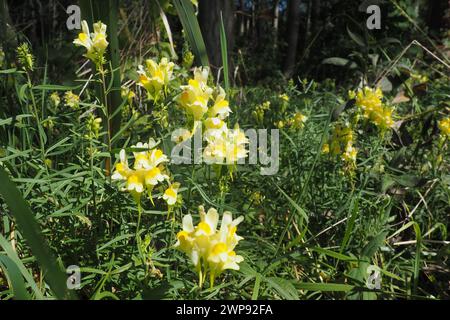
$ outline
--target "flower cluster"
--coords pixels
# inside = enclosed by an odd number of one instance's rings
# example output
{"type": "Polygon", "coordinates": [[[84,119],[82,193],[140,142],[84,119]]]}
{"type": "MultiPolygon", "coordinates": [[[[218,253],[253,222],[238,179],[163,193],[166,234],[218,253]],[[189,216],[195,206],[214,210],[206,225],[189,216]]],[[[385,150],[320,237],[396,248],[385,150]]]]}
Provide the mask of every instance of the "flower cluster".
{"type": "Polygon", "coordinates": [[[84,19],[81,24],[82,26],[82,32],[78,36],[73,42],[76,46],[80,46],[85,47],[87,51],[84,56],[94,62],[98,66],[104,64],[104,54],[109,43],[106,39],[107,37],[106,32],[107,26],[100,21],[93,24],[94,32],[90,33],[89,27],[86,21],[84,19]]]}
{"type": "Polygon", "coordinates": [[[270,105],[271,105],[270,101],[266,101],[259,105],[258,105],[252,113],[253,116],[258,125],[263,125],[265,112],[270,109],[270,105]]]}
{"type": "Polygon", "coordinates": [[[98,117],[97,118],[91,113],[90,113],[86,122],[86,130],[87,132],[85,136],[88,139],[98,138],[99,136],[99,132],[101,128],[101,125],[102,119],[98,117]]]}
{"type": "Polygon", "coordinates": [[[341,156],[342,160],[349,164],[354,165],[356,161],[357,150],[354,146],[354,134],[352,129],[348,123],[344,125],[338,123],[334,128],[331,136],[328,143],[324,144],[322,151],[324,153],[329,153],[334,156],[341,156]]]}
{"type": "Polygon", "coordinates": [[[53,107],[54,108],[56,109],[60,104],[61,100],[57,92],[56,91],[54,92],[50,95],[50,100],[53,107]]]}
{"type": "Polygon", "coordinates": [[[173,77],[173,69],[175,65],[173,62],[169,62],[167,58],[162,58],[159,64],[152,59],[148,59],[144,62],[146,66],[139,65],[138,70],[139,77],[138,84],[146,89],[148,95],[151,100],[157,100],[162,90],[167,88],[168,83],[173,77]]]}
{"type": "Polygon", "coordinates": [[[31,52],[28,44],[26,43],[22,43],[17,49],[17,58],[19,63],[25,71],[33,71],[34,69],[34,65],[35,59],[31,52]]]}
{"type": "Polygon", "coordinates": [[[288,120],[288,125],[293,128],[296,129],[302,129],[304,126],[308,117],[307,117],[300,112],[296,112],[291,119],[288,120]]]}
{"type": "Polygon", "coordinates": [[[361,110],[363,117],[378,127],[383,131],[393,126],[394,122],[392,118],[393,109],[382,102],[383,94],[380,88],[372,89],[368,87],[364,87],[363,89],[356,92],[352,91],[349,92],[349,97],[356,100],[355,105],[361,110]]]}
{"type": "Polygon", "coordinates": [[[163,164],[169,161],[168,157],[160,149],[156,148],[156,143],[152,138],[148,143],[138,143],[131,148],[138,151],[133,151],[134,159],[134,163],[132,168],[129,167],[126,152],[123,148],[119,155],[119,162],[116,164],[112,179],[125,181],[125,187],[122,191],[129,191],[137,203],[140,204],[141,195],[146,190],[149,197],[153,203],[152,192],[155,186],[165,181],[169,182],[169,186],[164,193],[163,198],[171,207],[177,202],[179,184],[175,183],[170,183],[170,179],[163,164]]]}
{"type": "Polygon", "coordinates": [[[246,145],[248,141],[243,131],[238,126],[234,129],[228,129],[223,121],[216,118],[208,118],[205,125],[207,129],[205,136],[208,144],[204,150],[203,155],[206,163],[213,164],[232,164],[237,163],[240,159],[244,159],[247,155],[246,145]]]}
{"type": "Polygon", "coordinates": [[[66,93],[65,91],[64,97],[65,105],[70,107],[73,110],[77,110],[79,109],[80,97],[76,94],[75,94],[71,91],[67,91],[66,93]]]}
{"type": "MultiPolygon", "coordinates": [[[[191,137],[195,132],[196,129],[202,122],[206,130],[205,137],[208,146],[204,149],[203,154],[206,161],[211,164],[233,164],[247,156],[247,152],[245,146],[248,142],[243,131],[236,125],[234,129],[229,129],[226,120],[231,112],[226,96],[225,91],[219,86],[215,90],[207,85],[209,70],[208,68],[196,68],[194,71],[194,78],[189,80],[188,85],[181,86],[182,92],[177,100],[179,104],[194,122],[194,127],[190,135],[191,137]]],[[[182,136],[187,139],[188,135],[185,134],[182,136]]]]}
{"type": "Polygon", "coordinates": [[[236,234],[238,224],[243,220],[243,216],[233,220],[231,212],[224,212],[219,230],[217,230],[219,215],[216,209],[212,208],[206,213],[201,205],[199,209],[200,219],[198,225],[194,227],[191,214],[184,216],[182,223],[182,231],[178,232],[175,248],[189,255],[199,277],[199,285],[201,288],[207,276],[208,270],[210,275],[210,286],[213,287],[215,279],[226,269],[239,270],[239,263],[243,261],[243,257],[235,253],[234,249],[238,243],[243,238],[236,234]]]}
{"type": "Polygon", "coordinates": [[[447,139],[450,138],[450,117],[442,119],[438,122],[438,126],[441,133],[442,137],[447,138],[447,139]]]}

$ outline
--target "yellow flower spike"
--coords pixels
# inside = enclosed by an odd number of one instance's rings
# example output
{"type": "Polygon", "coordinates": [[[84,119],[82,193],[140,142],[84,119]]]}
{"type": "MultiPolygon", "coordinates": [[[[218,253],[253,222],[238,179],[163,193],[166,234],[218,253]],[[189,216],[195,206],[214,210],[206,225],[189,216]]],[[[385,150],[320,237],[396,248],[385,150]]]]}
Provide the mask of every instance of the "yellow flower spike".
{"type": "Polygon", "coordinates": [[[200,222],[194,229],[191,215],[186,215],[183,219],[183,230],[177,233],[177,241],[174,247],[179,250],[187,254],[191,259],[195,271],[199,277],[199,286],[202,287],[209,271],[210,287],[213,287],[216,279],[223,271],[228,269],[239,270],[239,263],[243,261],[243,256],[237,255],[234,250],[237,244],[243,238],[236,234],[238,224],[243,220],[242,216],[233,220],[232,216],[230,212],[224,212],[221,223],[220,230],[217,230],[219,216],[216,209],[210,208],[206,214],[203,206],[199,207],[200,222]]]}
{"type": "Polygon", "coordinates": [[[150,99],[157,100],[161,93],[164,92],[173,77],[173,69],[175,65],[173,62],[169,62],[167,58],[162,58],[159,64],[150,58],[145,61],[145,68],[143,65],[139,65],[138,70],[139,78],[138,85],[139,85],[145,88],[149,95],[150,99]]]}
{"type": "Polygon", "coordinates": [[[178,99],[179,105],[185,110],[187,114],[191,115],[195,121],[200,121],[203,117],[208,111],[208,103],[212,96],[213,90],[207,85],[207,81],[209,72],[209,68],[206,67],[202,68],[196,68],[194,71],[194,79],[189,79],[188,84],[180,87],[182,91],[178,99]]]}
{"type": "Polygon", "coordinates": [[[77,46],[81,46],[85,48],[86,52],[84,56],[94,62],[97,66],[104,64],[104,54],[109,44],[106,39],[107,37],[106,32],[107,26],[100,21],[93,24],[94,32],[90,33],[88,24],[84,19],[81,24],[82,24],[82,32],[78,36],[73,42],[77,46]]]}
{"type": "Polygon", "coordinates": [[[66,91],[64,97],[65,105],[70,107],[70,108],[74,110],[78,110],[79,109],[80,97],[72,92],[73,91],[66,91]]]}
{"type": "Polygon", "coordinates": [[[54,108],[57,108],[60,104],[61,100],[57,92],[53,92],[50,96],[50,100],[54,108]]]}
{"type": "MultiPolygon", "coordinates": [[[[113,180],[125,181],[125,187],[122,191],[127,191],[131,193],[135,199],[140,199],[141,194],[146,191],[151,202],[154,205],[152,194],[153,188],[165,180],[169,181],[169,178],[162,163],[169,161],[166,155],[159,149],[154,148],[158,144],[151,138],[148,143],[138,143],[134,146],[131,147],[137,151],[133,151],[134,159],[134,163],[132,168],[129,167],[125,149],[120,150],[120,161],[116,164],[114,172],[112,176],[113,180]]],[[[171,186],[171,188],[177,191],[180,185],[174,182],[171,186]]]]}

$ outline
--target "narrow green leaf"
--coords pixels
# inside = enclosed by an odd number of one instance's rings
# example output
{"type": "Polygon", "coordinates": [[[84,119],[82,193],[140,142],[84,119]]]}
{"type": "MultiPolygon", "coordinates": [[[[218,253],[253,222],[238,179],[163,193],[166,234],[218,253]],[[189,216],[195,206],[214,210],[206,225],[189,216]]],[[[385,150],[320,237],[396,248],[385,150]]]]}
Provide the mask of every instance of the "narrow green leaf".
{"type": "Polygon", "coordinates": [[[223,67],[223,75],[225,88],[226,92],[229,92],[230,85],[229,82],[229,74],[228,57],[227,38],[225,30],[222,12],[220,12],[221,21],[220,26],[220,36],[221,52],[223,67]]]}
{"type": "Polygon", "coordinates": [[[280,191],[286,198],[289,202],[296,210],[305,220],[307,223],[309,219],[305,211],[290,197],[277,185],[277,187],[280,191]]]}
{"type": "Polygon", "coordinates": [[[0,192],[10,211],[14,217],[21,232],[36,259],[44,271],[47,282],[58,299],[67,299],[74,298],[73,293],[69,291],[66,285],[66,276],[58,266],[41,232],[38,224],[28,205],[23,198],[15,185],[10,179],[8,175],[2,167],[0,167],[0,192]]]}
{"type": "Polygon", "coordinates": [[[0,255],[0,269],[3,269],[5,275],[8,281],[9,285],[12,290],[15,299],[20,300],[30,300],[30,297],[26,289],[24,280],[17,265],[6,255],[0,255]]]}
{"type": "Polygon", "coordinates": [[[193,51],[197,61],[197,63],[203,66],[209,66],[209,63],[205,45],[197,18],[195,14],[194,7],[190,0],[172,0],[175,7],[186,35],[189,43],[193,51]]]}

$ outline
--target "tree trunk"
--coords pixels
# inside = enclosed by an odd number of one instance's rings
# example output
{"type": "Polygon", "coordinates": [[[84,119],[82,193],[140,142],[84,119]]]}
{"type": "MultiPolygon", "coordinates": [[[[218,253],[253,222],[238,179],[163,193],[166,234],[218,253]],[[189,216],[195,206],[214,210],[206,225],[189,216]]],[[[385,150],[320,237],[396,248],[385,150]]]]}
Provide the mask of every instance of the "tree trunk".
{"type": "Polygon", "coordinates": [[[245,35],[245,25],[246,21],[245,16],[245,2],[244,0],[240,0],[240,6],[239,11],[240,9],[239,26],[239,35],[241,36],[245,35]]]}
{"type": "Polygon", "coordinates": [[[288,0],[288,45],[285,63],[284,70],[284,75],[288,78],[292,77],[295,70],[297,49],[298,45],[299,32],[300,22],[300,0],[288,0]]]}
{"type": "Polygon", "coordinates": [[[208,56],[212,72],[216,77],[218,71],[222,66],[222,62],[220,38],[221,11],[222,13],[227,40],[229,69],[231,74],[233,68],[232,59],[230,58],[234,42],[234,1],[224,0],[199,0],[199,18],[200,26],[205,43],[208,56]]]}

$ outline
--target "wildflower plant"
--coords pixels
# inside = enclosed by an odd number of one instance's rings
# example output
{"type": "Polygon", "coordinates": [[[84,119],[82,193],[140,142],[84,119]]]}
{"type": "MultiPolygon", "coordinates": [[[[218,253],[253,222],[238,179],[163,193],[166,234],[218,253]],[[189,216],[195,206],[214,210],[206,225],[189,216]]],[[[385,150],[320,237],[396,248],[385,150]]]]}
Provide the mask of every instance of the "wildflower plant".
{"type": "Polygon", "coordinates": [[[188,214],[183,217],[182,224],[182,230],[177,233],[177,241],[173,247],[187,254],[190,258],[195,270],[199,278],[199,287],[201,288],[205,282],[208,272],[211,289],[214,285],[215,279],[223,272],[228,269],[239,270],[239,263],[245,259],[241,256],[236,254],[235,248],[239,242],[243,238],[237,235],[237,225],[244,220],[243,215],[234,220],[231,213],[227,211],[223,213],[220,229],[217,229],[219,220],[219,215],[216,209],[210,208],[206,214],[204,207],[199,207],[200,222],[194,227],[192,216],[188,214]]]}
{"type": "Polygon", "coordinates": [[[169,62],[167,58],[162,58],[160,62],[158,63],[151,59],[147,59],[145,62],[145,68],[143,65],[139,65],[138,74],[139,76],[138,85],[142,86],[146,91],[148,95],[149,100],[157,101],[161,94],[165,94],[167,90],[168,85],[170,81],[173,77],[173,69],[175,65],[173,62],[169,62]]]}
{"type": "Polygon", "coordinates": [[[155,187],[164,182],[169,183],[169,196],[163,199],[172,207],[177,201],[177,193],[179,185],[172,184],[165,166],[169,159],[160,148],[156,148],[157,144],[152,138],[148,143],[138,143],[132,147],[134,158],[133,166],[128,166],[128,159],[125,148],[121,150],[119,156],[119,161],[116,165],[112,177],[113,180],[124,181],[125,185],[122,191],[129,191],[138,205],[140,206],[141,197],[143,193],[146,193],[153,204],[152,193],[155,187]]]}
{"type": "Polygon", "coordinates": [[[86,21],[84,19],[81,24],[82,28],[82,32],[79,33],[77,38],[72,42],[77,46],[81,46],[85,48],[87,52],[83,55],[93,62],[98,68],[104,64],[105,60],[104,55],[109,43],[108,44],[106,32],[107,26],[101,22],[94,23],[93,27],[94,31],[93,33],[90,33],[89,27],[86,21]]]}
{"type": "Polygon", "coordinates": [[[393,113],[393,108],[383,103],[383,94],[380,88],[373,89],[368,87],[365,87],[356,91],[349,91],[349,99],[355,99],[355,103],[359,111],[357,115],[358,118],[361,117],[366,120],[378,127],[383,134],[395,124],[392,117],[393,113]]]}

